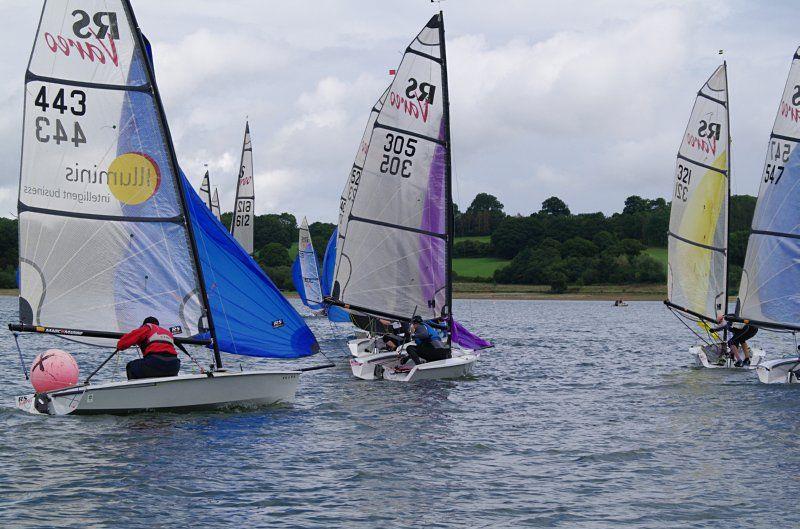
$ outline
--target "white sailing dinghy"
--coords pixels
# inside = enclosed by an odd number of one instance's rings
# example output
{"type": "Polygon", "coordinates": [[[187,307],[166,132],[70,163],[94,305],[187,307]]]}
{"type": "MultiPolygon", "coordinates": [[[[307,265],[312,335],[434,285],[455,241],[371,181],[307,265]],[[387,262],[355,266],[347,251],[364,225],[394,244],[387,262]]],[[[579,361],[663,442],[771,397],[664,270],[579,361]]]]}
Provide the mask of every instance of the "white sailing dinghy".
{"type": "Polygon", "coordinates": [[[448,90],[443,18],[440,12],[432,18],[406,49],[392,83],[372,109],[364,135],[340,202],[336,269],[330,301],[348,310],[378,318],[405,322],[418,315],[425,319],[443,318],[450,323],[447,342],[472,345],[452,350],[453,358],[425,363],[407,370],[401,366],[397,352],[376,350],[374,336],[350,342],[352,373],[362,379],[381,378],[400,381],[461,377],[470,373],[479,355],[476,347],[492,345],[467,332],[452,319],[451,247],[452,243],[451,154],[448,90]]]}
{"type": "MultiPolygon", "coordinates": [[[[800,149],[796,148],[800,138],[800,48],[794,56],[770,137],[748,244],[740,287],[736,317],[731,320],[750,324],[760,329],[795,333],[800,331],[800,295],[798,291],[800,284],[800,216],[800,149]]],[[[757,367],[756,372],[762,383],[797,383],[800,376],[800,358],[797,351],[791,351],[783,358],[767,360],[757,367]]]]}
{"type": "Polygon", "coordinates": [[[145,410],[207,408],[292,401],[301,370],[224,371],[220,352],[275,358],[299,358],[319,350],[314,336],[290,304],[213,216],[179,169],[156,83],[148,44],[138,29],[129,0],[46,0],[27,70],[19,201],[20,261],[19,323],[9,325],[11,331],[55,334],[76,342],[112,347],[122,333],[138,327],[146,316],[153,315],[174,332],[177,344],[205,344],[214,349],[214,363],[208,372],[164,378],[93,384],[89,380],[70,388],[16,398],[16,405],[27,412],[56,414],[117,413],[145,410]]]}
{"type": "Polygon", "coordinates": [[[254,188],[252,147],[249,128],[249,122],[246,122],[237,186],[231,229],[231,233],[248,254],[252,255],[254,250],[254,188]]]}
{"type": "Polygon", "coordinates": [[[292,267],[292,277],[293,283],[304,305],[310,309],[315,316],[324,316],[326,312],[324,303],[317,256],[314,249],[307,221],[304,216],[299,230],[298,247],[298,253],[292,267]]]}
{"type": "MultiPolygon", "coordinates": [[[[697,94],[690,118],[677,155],[675,179],[673,185],[668,241],[668,298],[664,303],[681,318],[698,321],[705,330],[717,323],[717,318],[728,313],[728,233],[730,182],[730,146],[728,89],[726,63],[719,66],[697,94]]],[[[708,333],[712,343],[693,346],[689,349],[697,365],[708,368],[734,368],[734,360],[729,357],[726,345],[727,337],[708,333]]],[[[763,359],[763,351],[752,348],[751,367],[763,359]]]]}
{"type": "Polygon", "coordinates": [[[219,204],[218,192],[215,187],[213,195],[212,197],[211,191],[209,171],[206,171],[200,187],[200,194],[207,206],[212,212],[217,220],[221,220],[221,214],[219,204]]]}
{"type": "Polygon", "coordinates": [[[221,213],[218,193],[218,189],[215,187],[213,196],[211,200],[211,210],[213,214],[218,221],[221,221],[221,213]]]}

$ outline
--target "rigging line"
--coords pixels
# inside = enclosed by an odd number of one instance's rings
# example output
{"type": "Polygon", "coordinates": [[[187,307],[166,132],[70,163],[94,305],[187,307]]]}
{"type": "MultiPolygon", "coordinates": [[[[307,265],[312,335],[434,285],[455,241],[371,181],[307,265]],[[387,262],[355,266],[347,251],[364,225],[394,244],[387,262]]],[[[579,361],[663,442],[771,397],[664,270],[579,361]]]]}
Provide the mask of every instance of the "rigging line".
{"type": "Polygon", "coordinates": [[[20,346],[18,340],[18,333],[14,331],[13,335],[19,356],[20,362],[21,367],[26,380],[29,380],[29,376],[25,364],[20,346]]]}
{"type": "Polygon", "coordinates": [[[681,318],[673,308],[668,306],[669,309],[682,324],[688,329],[696,336],[707,345],[713,345],[707,341],[703,336],[698,333],[681,318]]]}

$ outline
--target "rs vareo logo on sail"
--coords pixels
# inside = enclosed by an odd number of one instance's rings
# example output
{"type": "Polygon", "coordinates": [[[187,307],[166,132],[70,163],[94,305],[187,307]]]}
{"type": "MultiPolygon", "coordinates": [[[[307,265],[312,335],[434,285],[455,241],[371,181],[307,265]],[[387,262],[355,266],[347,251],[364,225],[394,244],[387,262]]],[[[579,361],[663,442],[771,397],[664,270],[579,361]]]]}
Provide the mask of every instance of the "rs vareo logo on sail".
{"type": "Polygon", "coordinates": [[[43,35],[44,43],[51,52],[69,57],[75,57],[88,62],[104,64],[110,63],[117,67],[120,65],[115,40],[119,40],[119,31],[116,13],[103,11],[90,14],[82,10],[74,10],[71,14],[73,18],[73,23],[71,27],[73,35],[54,34],[46,31],[43,35]]]}

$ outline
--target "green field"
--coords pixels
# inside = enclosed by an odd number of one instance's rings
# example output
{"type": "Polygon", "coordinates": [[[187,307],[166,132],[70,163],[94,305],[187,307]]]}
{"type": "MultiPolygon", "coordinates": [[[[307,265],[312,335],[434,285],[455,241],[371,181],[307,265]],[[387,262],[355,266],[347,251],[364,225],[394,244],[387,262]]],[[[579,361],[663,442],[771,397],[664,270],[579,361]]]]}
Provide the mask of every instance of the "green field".
{"type": "Polygon", "coordinates": [[[650,247],[645,250],[645,253],[649,255],[659,262],[663,265],[665,272],[667,269],[667,248],[650,247]]]}
{"type": "Polygon", "coordinates": [[[491,242],[491,236],[464,236],[462,237],[458,237],[454,238],[454,243],[456,243],[469,240],[487,243],[491,242]]]}
{"type": "Polygon", "coordinates": [[[507,265],[511,261],[503,259],[491,257],[486,257],[482,258],[453,258],[453,269],[459,276],[466,277],[480,277],[489,278],[493,276],[494,271],[507,265]]]}
{"type": "Polygon", "coordinates": [[[298,242],[296,241],[291,244],[288,250],[289,256],[293,259],[297,256],[298,252],[298,242]]]}

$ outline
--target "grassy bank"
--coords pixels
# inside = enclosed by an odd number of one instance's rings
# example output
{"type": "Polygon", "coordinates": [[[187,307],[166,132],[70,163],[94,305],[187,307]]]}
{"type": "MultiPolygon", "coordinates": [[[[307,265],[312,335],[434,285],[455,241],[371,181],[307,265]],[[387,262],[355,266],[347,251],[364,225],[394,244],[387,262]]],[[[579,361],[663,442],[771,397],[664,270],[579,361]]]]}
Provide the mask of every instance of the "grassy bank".
{"type": "Polygon", "coordinates": [[[496,270],[505,266],[511,261],[493,257],[481,257],[477,258],[453,258],[453,269],[458,276],[474,278],[480,277],[483,278],[491,278],[496,270]]]}
{"type": "Polygon", "coordinates": [[[650,247],[645,250],[646,254],[653,258],[657,261],[662,264],[665,272],[667,271],[667,248],[654,247],[650,247]]]}
{"type": "Polygon", "coordinates": [[[631,300],[663,300],[666,293],[666,286],[659,284],[608,285],[593,285],[568,288],[567,293],[557,294],[550,293],[550,287],[546,285],[507,285],[484,283],[454,283],[454,297],[459,298],[488,299],[551,299],[574,300],[614,300],[618,299],[631,300]]]}

